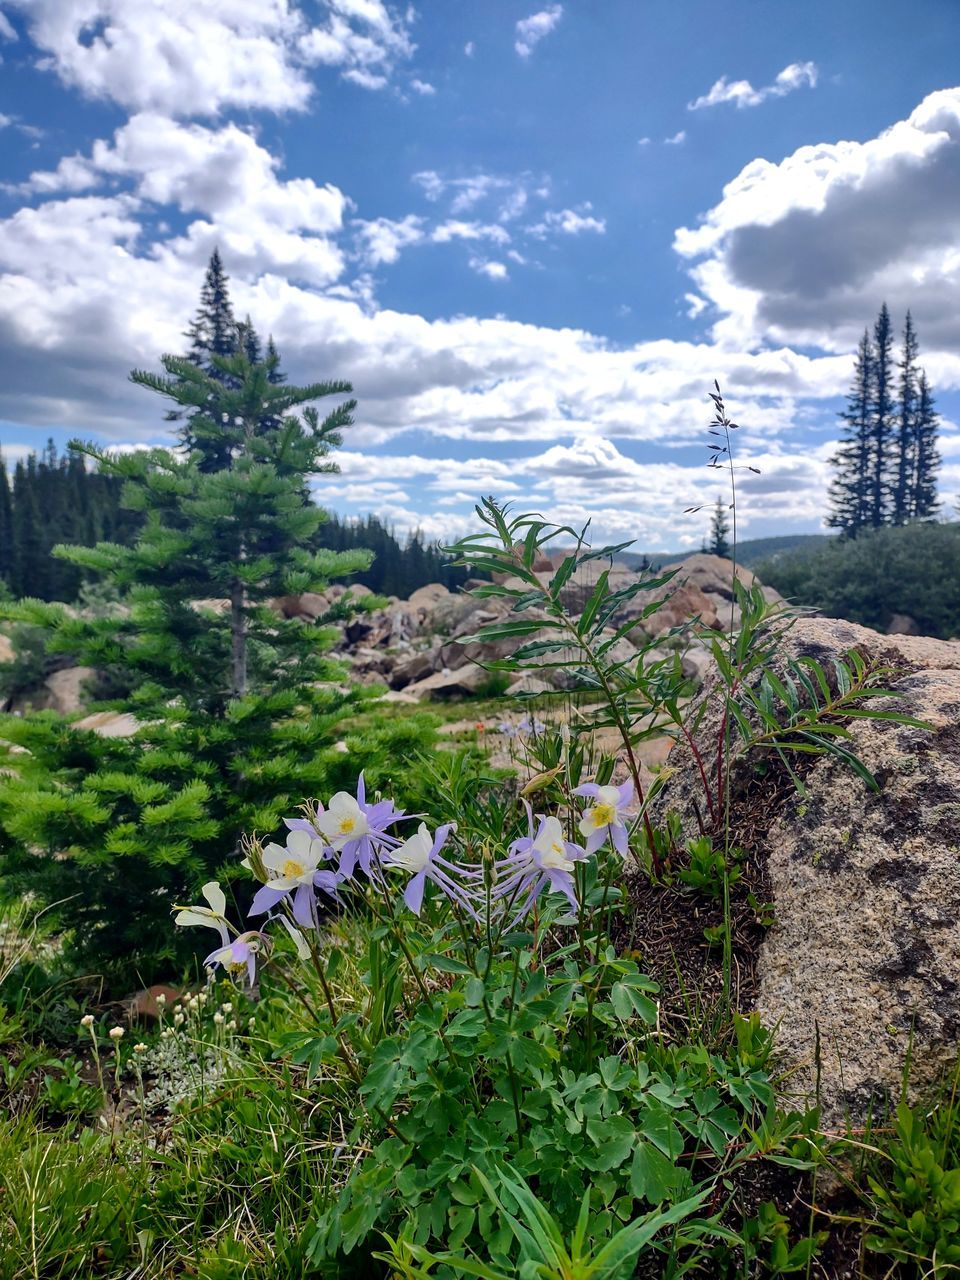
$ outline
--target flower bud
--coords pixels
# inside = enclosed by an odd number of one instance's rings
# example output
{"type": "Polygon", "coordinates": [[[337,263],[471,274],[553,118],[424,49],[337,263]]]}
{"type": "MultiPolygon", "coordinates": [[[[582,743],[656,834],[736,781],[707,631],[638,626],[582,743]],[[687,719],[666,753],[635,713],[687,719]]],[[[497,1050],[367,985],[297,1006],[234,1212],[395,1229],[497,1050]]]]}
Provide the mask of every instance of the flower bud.
{"type": "Polygon", "coordinates": [[[109,1030],[108,1034],[111,1039],[117,1042],[124,1036],[125,1032],[123,1027],[115,1026],[109,1030]]]}
{"type": "Polygon", "coordinates": [[[95,1020],[93,1014],[86,1014],[81,1019],[80,1023],[81,1027],[88,1029],[93,1027],[95,1020]]]}

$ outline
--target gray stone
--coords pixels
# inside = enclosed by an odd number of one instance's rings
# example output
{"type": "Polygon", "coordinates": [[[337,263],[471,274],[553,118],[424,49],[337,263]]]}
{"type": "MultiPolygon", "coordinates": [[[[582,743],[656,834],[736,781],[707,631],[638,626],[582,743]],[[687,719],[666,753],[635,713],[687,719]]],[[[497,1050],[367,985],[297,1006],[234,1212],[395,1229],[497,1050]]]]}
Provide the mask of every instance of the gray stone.
{"type": "MultiPolygon", "coordinates": [[[[896,669],[885,682],[895,696],[876,705],[927,721],[930,730],[883,721],[852,720],[850,746],[879,780],[880,793],[870,792],[847,768],[830,757],[805,757],[804,797],[775,783],[767,796],[750,760],[734,767],[732,794],[748,795],[752,854],[766,860],[776,920],[762,942],[759,958],[759,1007],[767,1025],[777,1029],[777,1049],[790,1072],[787,1089],[811,1099],[817,1076],[815,1053],[819,1041],[820,1098],[827,1125],[863,1119],[872,1105],[896,1098],[909,1049],[913,1090],[927,1086],[956,1061],[960,1035],[960,644],[922,638],[886,637],[853,624],[824,618],[801,618],[783,643],[787,654],[814,656],[826,665],[855,646],[861,654],[896,669]]],[[[688,831],[695,831],[694,802],[705,809],[688,750],[682,742],[673,748],[669,764],[677,770],[660,797],[658,817],[668,808],[679,812],[688,831]]],[[[716,741],[717,719],[711,708],[699,732],[702,746],[716,741]]]]}

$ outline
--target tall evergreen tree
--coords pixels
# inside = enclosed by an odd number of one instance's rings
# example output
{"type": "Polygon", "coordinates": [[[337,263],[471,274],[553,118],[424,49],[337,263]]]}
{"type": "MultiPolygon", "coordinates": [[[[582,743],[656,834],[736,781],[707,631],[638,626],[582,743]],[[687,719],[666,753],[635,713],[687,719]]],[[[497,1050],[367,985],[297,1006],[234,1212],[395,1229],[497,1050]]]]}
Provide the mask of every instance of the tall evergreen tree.
{"type": "Polygon", "coordinates": [[[900,373],[895,448],[894,452],[895,470],[891,487],[891,522],[900,526],[911,518],[916,463],[918,390],[917,382],[919,348],[911,315],[908,310],[904,327],[902,353],[899,365],[900,373]]]}
{"type": "Polygon", "coordinates": [[[844,423],[844,438],[832,460],[836,473],[830,487],[831,510],[827,517],[827,524],[848,536],[855,536],[863,528],[871,523],[870,495],[872,446],[871,407],[873,380],[873,356],[869,332],[865,330],[857,350],[853,382],[845,408],[839,416],[844,423]]]}
{"type": "Polygon", "coordinates": [[[712,517],[709,544],[708,549],[710,554],[725,558],[729,557],[730,551],[729,535],[730,529],[726,509],[722,499],[718,496],[712,517]]]}
{"type": "Polygon", "coordinates": [[[894,428],[893,370],[893,330],[888,308],[884,301],[874,327],[873,342],[871,417],[871,453],[870,522],[874,528],[885,524],[889,510],[890,486],[888,475],[890,441],[894,428]]]}
{"type": "Polygon", "coordinates": [[[127,691],[114,707],[135,714],[140,728],[128,739],[105,739],[41,715],[1,721],[0,740],[27,748],[13,773],[0,772],[0,868],[11,889],[28,888],[53,914],[88,961],[122,967],[127,984],[134,966],[147,981],[185,951],[169,925],[170,904],[189,900],[211,876],[237,873],[243,832],[272,833],[304,796],[335,791],[366,766],[368,787],[390,784],[395,766],[424,741],[424,725],[385,724],[352,745],[348,759],[334,745],[367,693],[342,689],[342,670],[325,656],[331,632],[278,618],[269,599],[323,588],[331,577],[367,567],[369,552],[336,553],[308,549],[324,514],[304,497],[305,477],[334,467],[327,454],[351,419],[352,401],[344,400],[323,420],[310,401],[349,395],[349,385],[334,381],[302,387],[271,385],[267,364],[250,365],[242,353],[215,359],[218,378],[184,358],[165,357],[163,376],[136,372],[132,379],[172,400],[212,442],[220,431],[226,465],[215,472],[203,468],[211,453],[154,451],[117,455],[88,449],[101,470],[123,478],[125,501],[145,517],[135,544],[59,548],[65,562],[104,577],[124,594],[121,615],[92,619],[37,601],[3,607],[6,618],[50,627],[51,646],[102,672],[127,691]],[[281,429],[264,434],[258,427],[264,414],[280,419],[281,429]],[[229,602],[225,612],[204,605],[213,597],[229,602]]]}
{"type": "Polygon", "coordinates": [[[14,539],[12,499],[5,459],[0,451],[0,583],[11,583],[16,575],[16,569],[14,555],[14,539]]]}
{"type": "Polygon", "coordinates": [[[228,278],[223,267],[219,249],[215,248],[210,259],[202,288],[198,311],[186,334],[190,343],[188,358],[194,364],[205,371],[217,381],[224,381],[224,368],[215,361],[234,355],[239,345],[238,326],[234,316],[228,290],[228,278]]]}
{"type": "Polygon", "coordinates": [[[937,474],[941,460],[937,446],[939,419],[925,371],[921,371],[918,384],[915,433],[914,467],[909,500],[910,517],[917,520],[928,520],[934,517],[939,505],[937,494],[937,474]]]}

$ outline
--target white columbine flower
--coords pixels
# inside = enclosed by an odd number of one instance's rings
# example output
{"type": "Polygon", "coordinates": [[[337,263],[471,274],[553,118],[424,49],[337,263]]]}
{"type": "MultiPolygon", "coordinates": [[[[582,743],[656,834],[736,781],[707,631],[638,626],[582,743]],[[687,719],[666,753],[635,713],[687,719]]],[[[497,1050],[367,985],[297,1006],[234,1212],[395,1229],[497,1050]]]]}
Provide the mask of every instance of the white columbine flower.
{"type": "Polygon", "coordinates": [[[357,840],[371,832],[367,816],[354,796],[346,792],[339,792],[333,795],[326,810],[317,816],[317,825],[324,836],[335,849],[340,850],[347,843],[357,840]]]}
{"type": "Polygon", "coordinates": [[[229,942],[228,926],[225,919],[226,903],[225,896],[217,881],[210,881],[202,886],[201,892],[208,906],[196,905],[178,908],[175,923],[181,926],[200,926],[214,928],[219,932],[224,946],[229,942]]]}

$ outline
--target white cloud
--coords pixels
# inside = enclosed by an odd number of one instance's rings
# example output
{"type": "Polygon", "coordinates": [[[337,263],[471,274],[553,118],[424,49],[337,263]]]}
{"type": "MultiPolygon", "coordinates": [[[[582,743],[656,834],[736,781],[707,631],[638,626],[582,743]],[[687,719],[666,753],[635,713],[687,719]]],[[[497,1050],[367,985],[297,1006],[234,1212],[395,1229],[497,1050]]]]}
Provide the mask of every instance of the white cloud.
{"type": "Polygon", "coordinates": [[[535,48],[558,24],[563,14],[563,6],[557,3],[549,5],[544,9],[516,23],[515,51],[523,58],[529,57],[535,48]]]}
{"type": "Polygon", "coordinates": [[[475,42],[471,40],[466,43],[464,47],[464,53],[466,57],[473,58],[476,48],[475,42]]]}
{"type": "Polygon", "coordinates": [[[786,342],[817,345],[829,350],[850,351],[885,299],[899,323],[908,308],[912,309],[931,374],[939,351],[949,363],[960,351],[960,162],[960,87],[932,93],[905,119],[866,142],[845,141],[801,147],[778,164],[754,159],[724,189],[722,198],[695,227],[678,229],[674,248],[695,264],[691,273],[699,292],[724,315],[714,329],[718,340],[731,343],[786,342]]]}
{"type": "Polygon", "coordinates": [[[686,140],[686,133],[683,129],[674,134],[674,135],[664,138],[664,145],[682,145],[686,140]]]}
{"type": "Polygon", "coordinates": [[[188,227],[181,241],[185,252],[200,262],[217,242],[240,270],[281,270],[316,284],[330,283],[343,272],[343,255],[331,237],[341,229],[347,200],[337,188],[300,177],[280,182],[275,174],[279,163],[249,134],[232,123],[216,130],[197,125],[184,125],[159,115],[142,113],[117,130],[113,143],[96,141],[89,157],[66,157],[56,171],[35,173],[28,184],[39,192],[76,191],[101,185],[106,178],[128,179],[138,199],[203,216],[188,227]]]}
{"type": "Polygon", "coordinates": [[[13,123],[13,117],[0,113],[0,130],[9,126],[13,123]]]}
{"type": "Polygon", "coordinates": [[[465,240],[469,241],[486,239],[498,244],[509,244],[510,236],[500,224],[484,224],[473,221],[455,220],[448,220],[435,228],[431,234],[431,239],[436,243],[447,243],[453,240],[465,240]]]}
{"type": "Polygon", "coordinates": [[[93,98],[109,98],[133,110],[157,109],[174,114],[213,114],[226,107],[265,107],[279,111],[304,107],[311,87],[295,61],[295,42],[303,28],[302,15],[285,0],[166,0],[161,4],[124,0],[12,0],[15,6],[23,9],[32,41],[45,53],[38,65],[55,73],[64,83],[93,98]]]}
{"type": "Polygon", "coordinates": [[[423,81],[415,77],[411,82],[411,87],[413,91],[422,96],[434,96],[436,93],[436,89],[432,84],[423,81]]]}
{"type": "Polygon", "coordinates": [[[590,211],[593,207],[588,203],[582,206],[582,211],[567,209],[559,211],[548,211],[541,222],[528,228],[529,234],[541,239],[553,232],[569,235],[579,235],[585,232],[604,234],[606,230],[606,223],[604,219],[594,217],[590,211]]]}
{"type": "Polygon", "coordinates": [[[637,145],[641,147],[645,147],[651,144],[651,138],[648,136],[643,136],[637,140],[637,145]]]}
{"type": "Polygon", "coordinates": [[[469,266],[474,271],[496,281],[504,281],[508,279],[508,272],[506,266],[502,262],[487,260],[474,256],[469,259],[469,266]]]}
{"type": "Polygon", "coordinates": [[[687,304],[687,316],[692,319],[696,319],[709,305],[706,300],[694,293],[688,292],[684,294],[684,300],[687,304]]]}
{"type": "Polygon", "coordinates": [[[747,80],[729,81],[725,75],[713,84],[709,92],[688,104],[688,110],[692,111],[732,102],[739,108],[753,107],[761,104],[768,99],[782,97],[804,86],[815,87],[818,79],[818,70],[814,62],[791,63],[779,73],[772,84],[756,89],[747,80]]]}
{"type": "Polygon", "coordinates": [[[227,109],[299,110],[305,107],[313,89],[307,69],[318,64],[338,68],[353,81],[374,89],[386,84],[396,64],[414,53],[406,18],[393,14],[381,0],[322,0],[323,20],[315,25],[294,0],[121,0],[9,0],[26,18],[31,39],[44,53],[38,64],[89,97],[112,100],[133,111],[153,110],[176,116],[213,115],[227,109]]]}
{"type": "Polygon", "coordinates": [[[10,21],[2,11],[0,11],[0,39],[8,41],[16,41],[18,37],[16,32],[10,21]]]}
{"type": "Polygon", "coordinates": [[[359,220],[354,221],[364,245],[364,257],[370,266],[396,263],[402,249],[422,242],[424,238],[424,220],[416,215],[407,215],[403,220],[392,220],[384,217],[369,221],[359,220]]]}

